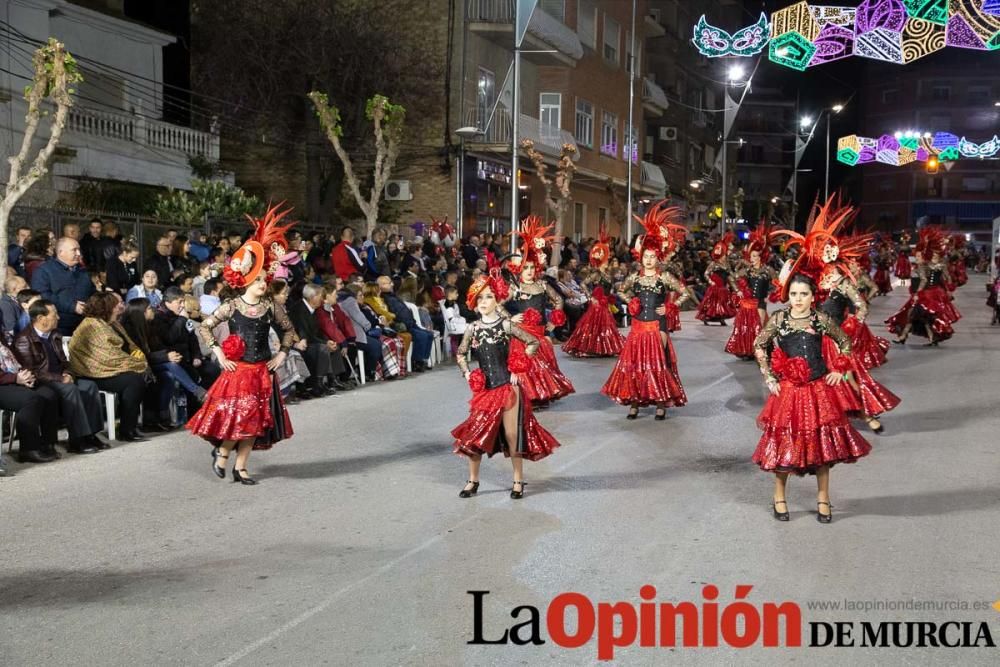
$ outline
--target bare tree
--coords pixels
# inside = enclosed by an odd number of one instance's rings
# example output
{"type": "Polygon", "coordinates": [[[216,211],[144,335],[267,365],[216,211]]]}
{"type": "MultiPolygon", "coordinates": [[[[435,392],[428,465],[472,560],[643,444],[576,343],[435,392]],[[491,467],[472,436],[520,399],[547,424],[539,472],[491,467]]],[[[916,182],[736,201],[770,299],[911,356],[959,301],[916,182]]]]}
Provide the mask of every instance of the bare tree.
{"type": "Polygon", "coordinates": [[[378,221],[379,205],[383,190],[398,157],[403,125],[405,118],[405,110],[402,106],[393,104],[383,95],[377,94],[368,100],[366,107],[366,117],[373,125],[376,152],[372,185],[367,199],[362,196],[358,179],[351,159],[339,140],[343,133],[338,107],[330,105],[327,94],[312,90],[309,96],[313,103],[322,126],[337,155],[343,164],[345,177],[350,190],[366,218],[366,235],[369,239],[378,221]]]}
{"type": "Polygon", "coordinates": [[[576,169],[574,158],[577,152],[576,146],[566,142],[561,146],[560,157],[556,166],[554,178],[548,177],[548,168],[541,153],[534,148],[534,143],[529,139],[524,139],[521,144],[535,168],[536,175],[543,185],[545,192],[545,199],[547,207],[555,217],[554,241],[552,251],[553,260],[558,264],[564,235],[563,226],[565,215],[570,203],[571,185],[576,169]]]}
{"type": "MultiPolygon", "coordinates": [[[[73,105],[71,85],[82,80],[75,60],[57,40],[50,38],[47,44],[37,49],[32,57],[33,73],[32,83],[25,89],[25,98],[28,105],[21,148],[17,155],[7,158],[10,165],[8,181],[0,207],[0,239],[6,239],[10,215],[15,205],[30,188],[48,173],[48,162],[60,140],[70,109],[73,105]],[[47,142],[38,152],[28,169],[24,171],[42,117],[51,113],[42,107],[47,100],[57,107],[52,118],[47,142]]],[[[5,271],[7,256],[6,252],[0,252],[0,271],[5,271]]]]}

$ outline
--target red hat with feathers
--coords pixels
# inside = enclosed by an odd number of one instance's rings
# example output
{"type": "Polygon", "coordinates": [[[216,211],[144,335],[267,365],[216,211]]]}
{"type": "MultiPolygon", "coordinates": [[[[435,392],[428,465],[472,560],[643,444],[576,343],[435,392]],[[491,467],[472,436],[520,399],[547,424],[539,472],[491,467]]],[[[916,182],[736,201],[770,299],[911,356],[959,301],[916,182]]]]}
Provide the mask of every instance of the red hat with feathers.
{"type": "Polygon", "coordinates": [[[945,247],[945,236],[940,227],[933,225],[928,225],[918,230],[918,240],[916,246],[916,252],[926,260],[931,260],[934,254],[943,254],[945,247]]]}
{"type": "Polygon", "coordinates": [[[223,277],[229,285],[237,289],[245,287],[254,282],[263,270],[269,283],[279,265],[279,261],[288,249],[285,233],[297,223],[293,222],[282,225],[278,224],[293,210],[289,208],[279,210],[285,203],[281,202],[268,208],[263,217],[257,218],[247,215],[247,219],[255,229],[254,233],[232,256],[229,265],[224,268],[223,277]]]}
{"type": "Polygon", "coordinates": [[[512,271],[519,272],[525,263],[533,263],[536,267],[544,263],[541,259],[554,237],[548,233],[554,228],[554,224],[546,225],[541,217],[536,215],[529,215],[522,222],[519,234],[520,252],[520,257],[512,257],[508,262],[508,266],[512,271]]]}
{"type": "Polygon", "coordinates": [[[749,261],[751,253],[755,251],[760,252],[761,263],[764,264],[768,261],[771,246],[769,238],[772,227],[768,222],[762,220],[750,234],[743,253],[745,260],[749,261]]]}
{"type": "Polygon", "coordinates": [[[492,291],[498,303],[506,300],[509,293],[509,286],[502,276],[501,265],[492,252],[486,251],[486,258],[488,270],[471,284],[466,294],[466,305],[471,310],[475,310],[478,297],[487,287],[492,291]]]}
{"type": "Polygon", "coordinates": [[[642,218],[634,216],[647,232],[636,239],[632,254],[636,260],[641,260],[642,253],[648,250],[653,250],[661,261],[665,255],[675,252],[686,235],[687,229],[679,223],[684,219],[684,214],[679,207],[666,206],[666,200],[662,200],[653,204],[642,218]]]}
{"type": "Polygon", "coordinates": [[[713,247],[711,254],[713,259],[720,259],[728,255],[735,237],[733,232],[727,232],[713,247]]]}
{"type": "Polygon", "coordinates": [[[601,267],[607,265],[611,258],[610,239],[607,233],[604,225],[600,225],[598,241],[592,247],[589,254],[589,263],[594,267],[601,267]]]}

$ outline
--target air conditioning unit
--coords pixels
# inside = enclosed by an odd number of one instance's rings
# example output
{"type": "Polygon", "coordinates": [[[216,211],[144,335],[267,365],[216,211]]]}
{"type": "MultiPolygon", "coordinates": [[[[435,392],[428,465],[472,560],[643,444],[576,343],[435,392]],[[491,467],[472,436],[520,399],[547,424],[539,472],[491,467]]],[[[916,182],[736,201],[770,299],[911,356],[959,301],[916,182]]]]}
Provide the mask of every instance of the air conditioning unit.
{"type": "Polygon", "coordinates": [[[389,180],[385,186],[384,193],[386,201],[408,201],[413,199],[409,180],[389,180]]]}
{"type": "Polygon", "coordinates": [[[678,132],[677,127],[659,127],[659,139],[665,141],[676,141],[678,137],[678,132]]]}

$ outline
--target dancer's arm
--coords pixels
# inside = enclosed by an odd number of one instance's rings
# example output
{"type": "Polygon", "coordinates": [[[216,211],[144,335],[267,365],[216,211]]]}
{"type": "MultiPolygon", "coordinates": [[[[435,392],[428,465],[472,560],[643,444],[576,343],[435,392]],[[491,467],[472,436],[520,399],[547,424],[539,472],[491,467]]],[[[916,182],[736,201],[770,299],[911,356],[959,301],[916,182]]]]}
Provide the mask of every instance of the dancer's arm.
{"type": "Polygon", "coordinates": [[[502,326],[509,335],[518,339],[525,345],[525,352],[526,356],[533,356],[537,351],[540,344],[538,339],[533,335],[525,331],[508,320],[505,320],[502,326]]]}
{"type": "Polygon", "coordinates": [[[464,333],[460,344],[457,350],[456,362],[464,377],[468,378],[470,372],[468,365],[468,355],[472,340],[475,324],[470,324],[466,329],[464,333]]]}

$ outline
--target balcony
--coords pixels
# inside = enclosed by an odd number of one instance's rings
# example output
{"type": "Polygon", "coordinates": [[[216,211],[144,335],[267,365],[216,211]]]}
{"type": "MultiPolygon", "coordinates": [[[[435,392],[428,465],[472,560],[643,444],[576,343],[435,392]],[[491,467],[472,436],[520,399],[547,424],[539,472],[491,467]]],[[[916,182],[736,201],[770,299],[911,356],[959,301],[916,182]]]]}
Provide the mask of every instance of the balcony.
{"type": "MultiPolygon", "coordinates": [[[[530,139],[540,153],[556,158],[560,156],[562,144],[577,146],[575,139],[570,132],[543,123],[538,119],[522,113],[519,119],[519,134],[521,140],[530,139]]],[[[468,144],[475,145],[483,149],[499,152],[509,151],[512,136],[513,126],[511,114],[507,109],[498,108],[493,117],[490,127],[485,129],[483,134],[471,140],[466,140],[468,144]]],[[[477,108],[471,108],[466,115],[466,125],[479,128],[484,122],[480,117],[477,108]]],[[[579,150],[576,155],[579,159],[579,150]]]]}
{"type": "Polygon", "coordinates": [[[664,26],[660,24],[657,18],[649,14],[647,14],[644,18],[643,22],[645,30],[645,37],[661,37],[666,35],[666,30],[664,26]]]}
{"type": "Polygon", "coordinates": [[[644,108],[650,116],[657,117],[662,116],[665,111],[669,108],[669,103],[666,95],[663,89],[657,84],[649,78],[643,78],[643,84],[642,103],[644,108]]]}
{"type": "Polygon", "coordinates": [[[667,185],[666,180],[660,167],[649,162],[643,161],[640,163],[641,169],[641,185],[655,195],[661,197],[665,195],[667,185]]]}
{"type": "Polygon", "coordinates": [[[177,154],[178,159],[186,161],[189,156],[202,155],[213,163],[219,160],[219,135],[200,131],[136,115],[91,109],[85,107],[75,106],[70,110],[66,126],[68,132],[116,141],[131,142],[157,150],[169,151],[177,154]]]}
{"type": "MultiPolygon", "coordinates": [[[[531,17],[522,46],[527,51],[552,51],[548,53],[523,53],[525,59],[542,66],[573,66],[583,55],[583,47],[575,31],[537,7],[531,17]]],[[[468,0],[469,30],[512,52],[514,43],[513,28],[515,0],[468,0]]]]}

